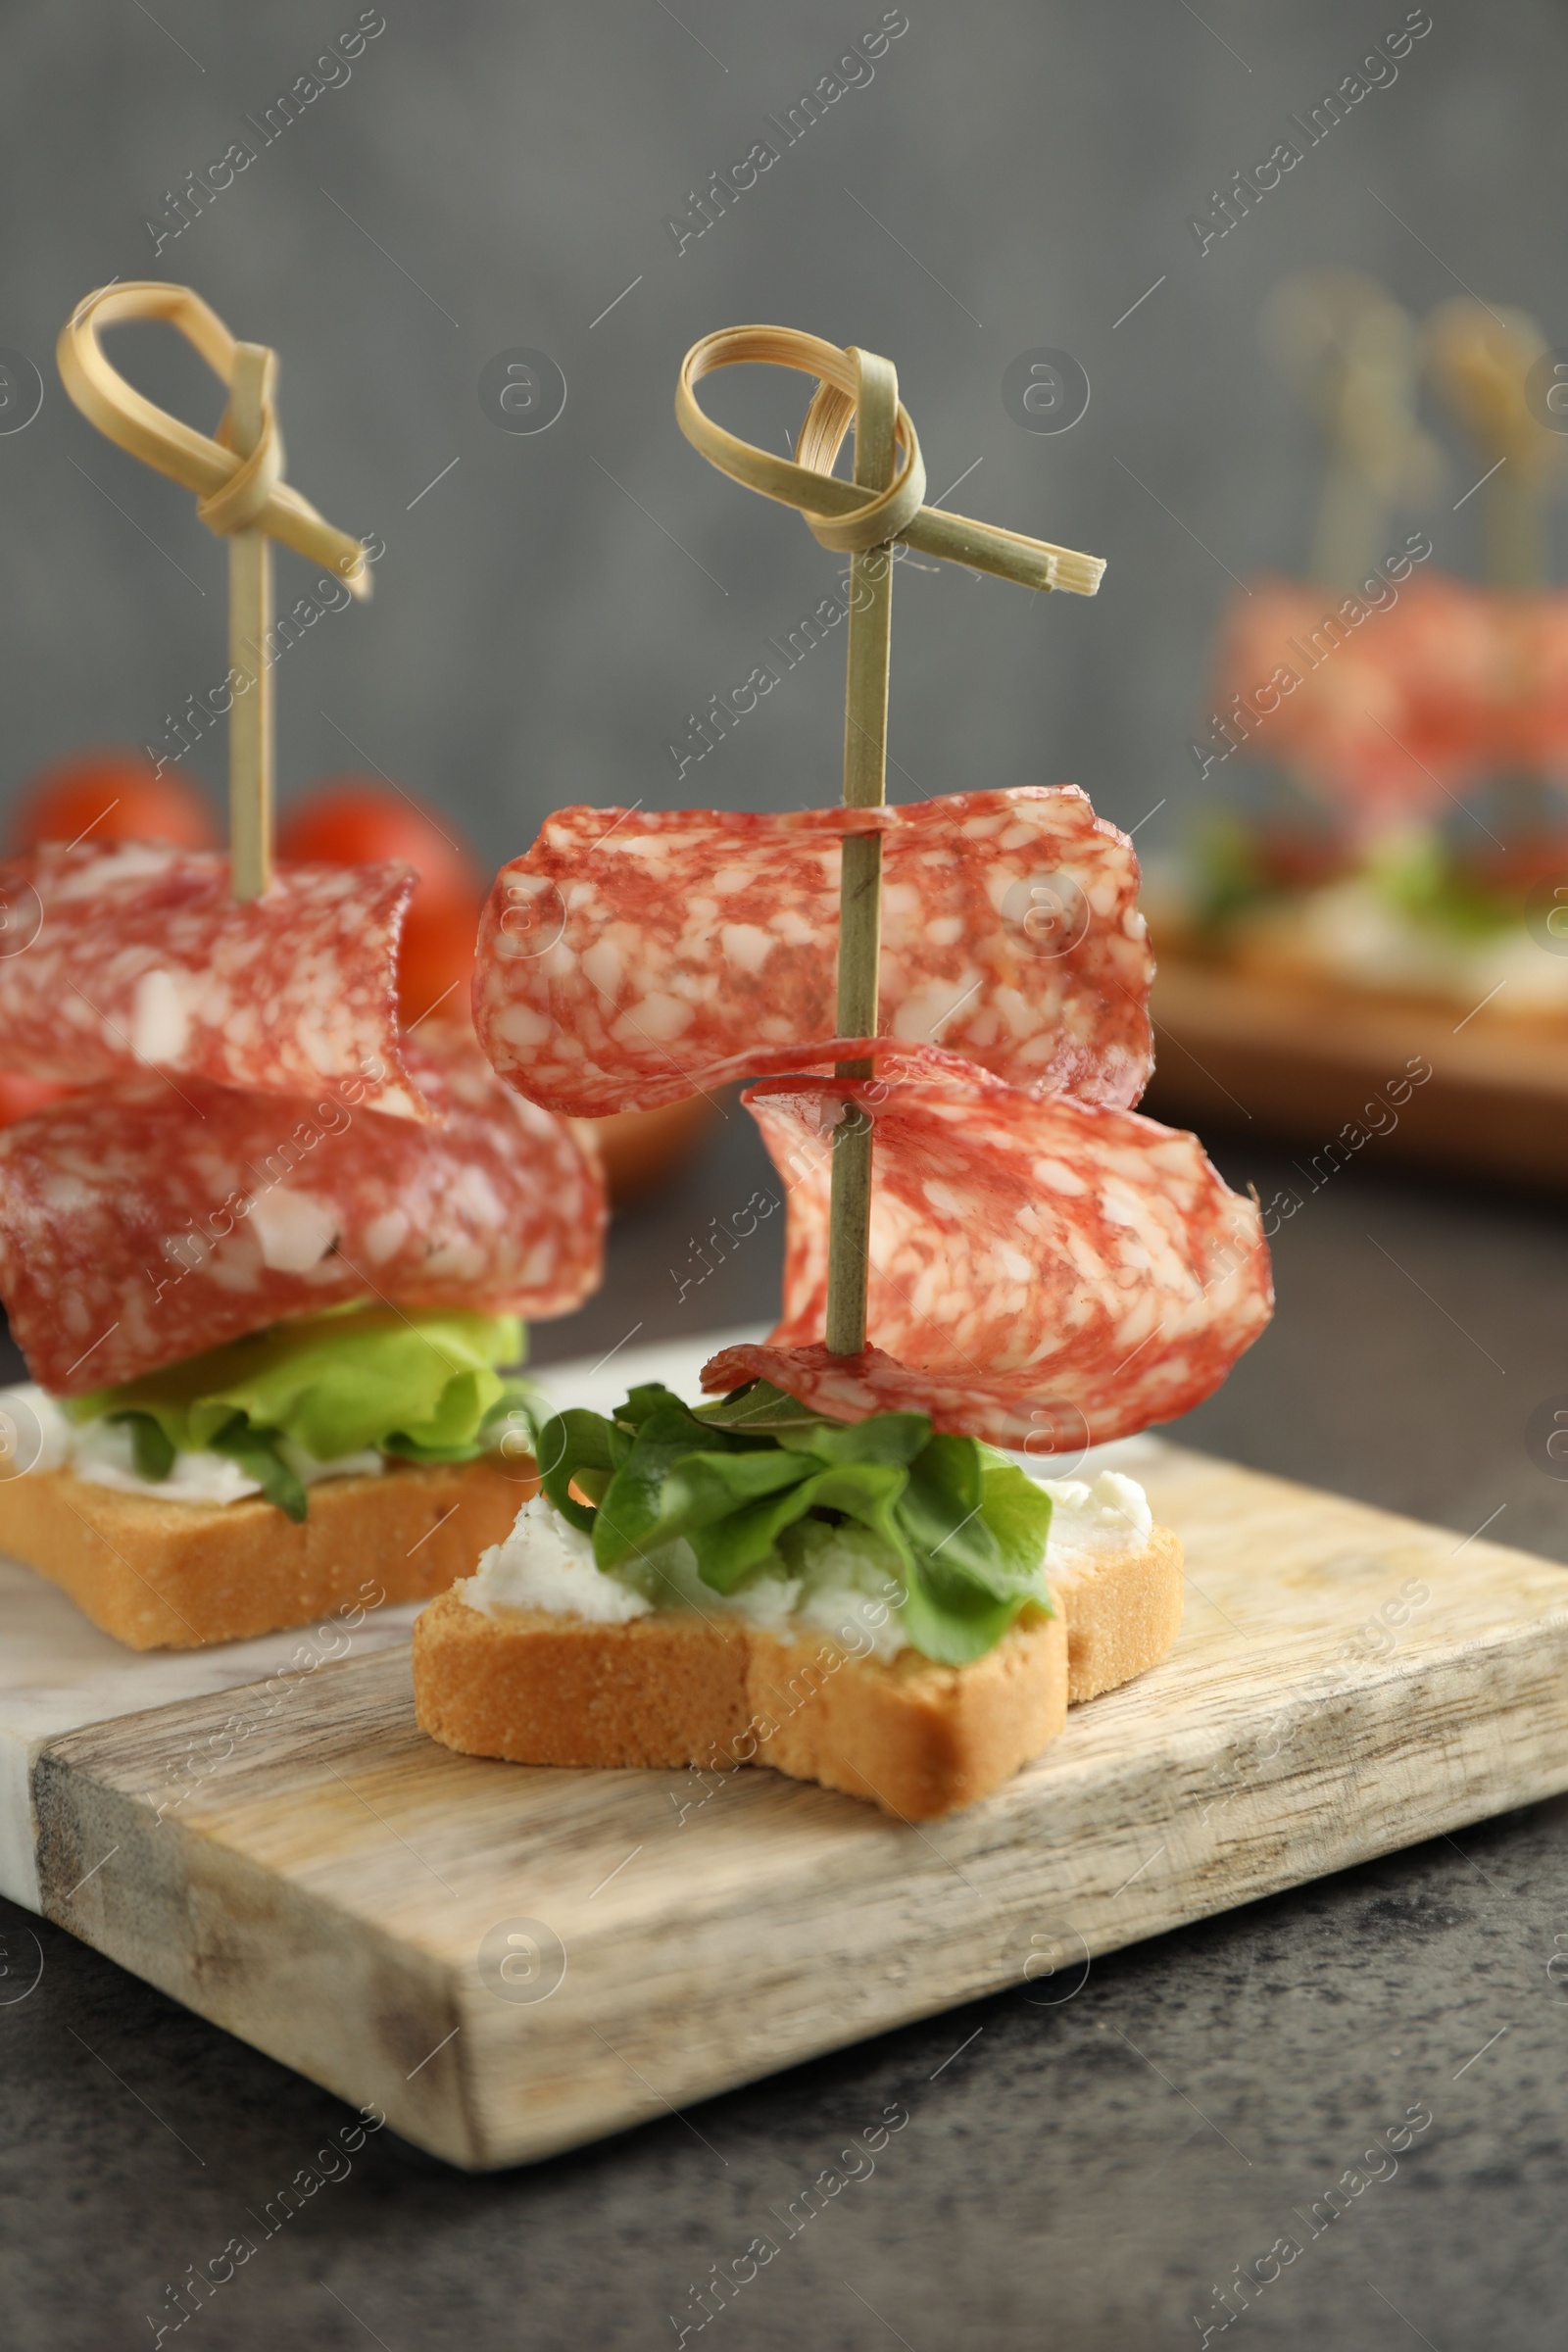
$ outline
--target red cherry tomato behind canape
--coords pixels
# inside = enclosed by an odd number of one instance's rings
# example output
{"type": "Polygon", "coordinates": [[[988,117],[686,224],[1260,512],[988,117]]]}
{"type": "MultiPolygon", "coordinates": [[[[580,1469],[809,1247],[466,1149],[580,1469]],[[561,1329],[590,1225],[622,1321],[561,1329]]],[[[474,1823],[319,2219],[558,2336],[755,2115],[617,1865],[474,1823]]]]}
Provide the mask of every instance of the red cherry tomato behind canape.
{"type": "Polygon", "coordinates": [[[390,785],[367,779],[341,778],[322,784],[283,815],[278,828],[278,856],[291,860],[351,864],[390,860],[412,865],[420,876],[405,923],[400,963],[400,1007],[404,1021],[412,1024],[436,1007],[466,1016],[484,881],[473,858],[430,812],[390,785]]]}
{"type": "Polygon", "coordinates": [[[442,1018],[470,1018],[470,992],[480,909],[476,904],[458,902],[422,904],[416,892],[406,922],[399,966],[400,1007],[405,1024],[416,1022],[427,1012],[442,1018]]]}
{"type": "Polygon", "coordinates": [[[484,883],[476,861],[448,825],[393,785],[369,779],[343,776],[318,784],[280,816],[277,853],[288,859],[347,864],[397,860],[414,866],[422,878],[418,900],[480,903],[484,883]]]}
{"type": "Polygon", "coordinates": [[[132,752],[108,749],[73,756],[42,770],[27,784],[10,812],[6,830],[10,851],[22,851],[43,841],[157,840],[201,849],[216,847],[220,839],[212,807],[201,785],[174,768],[156,773],[150,761],[132,752]]]}

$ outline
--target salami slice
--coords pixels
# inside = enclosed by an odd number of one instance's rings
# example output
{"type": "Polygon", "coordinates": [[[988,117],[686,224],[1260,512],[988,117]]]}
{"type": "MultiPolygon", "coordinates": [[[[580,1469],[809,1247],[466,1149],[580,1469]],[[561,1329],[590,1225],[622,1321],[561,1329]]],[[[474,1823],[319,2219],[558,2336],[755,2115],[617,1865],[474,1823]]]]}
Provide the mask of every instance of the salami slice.
{"type": "Polygon", "coordinates": [[[1019,1086],[1122,1105],[1138,1100],[1152,1065],[1147,995],[1152,968],[1137,899],[1138,864],[1128,838],[1099,818],[1076,786],[963,793],[904,808],[785,813],[564,809],[548,820],[530,853],[501,869],[482,920],[474,1000],[478,1036],[503,1078],[552,1110],[587,1115],[661,1105],[740,1076],[807,1067],[834,1054],[834,977],[839,916],[840,837],[848,830],[883,833],[881,1031],[903,1043],[936,1042],[1019,1086]]]}
{"type": "Polygon", "coordinates": [[[704,1388],[726,1392],[759,1375],[827,1413],[852,1419],[898,1408],[927,1410],[937,1427],[1044,1456],[1109,1440],[1187,1411],[1213,1391],[1273,1311],[1269,1262],[1255,1203],[1229,1192],[1194,1138],[1115,1107],[1025,1095],[944,1054],[881,1051],[874,1080],[773,1080],[746,1096],[788,1192],[784,1317],[766,1344],[726,1348],[704,1369],[704,1388]],[[856,1358],[833,1356],[824,1348],[831,1128],[849,1101],[861,1102],[874,1119],[867,1350],[856,1358]]]}
{"type": "Polygon", "coordinates": [[[428,1025],[405,1047],[411,1075],[427,1096],[442,1123],[418,1124],[369,1109],[359,1080],[291,1101],[188,1080],[177,1093],[157,1077],[118,1079],[70,1097],[0,1133],[0,1292],[34,1379],[63,1396],[135,1378],[276,1320],[363,1298],[403,1305],[457,1305],[541,1317],[569,1311],[596,1286],[600,1272],[605,1200],[598,1168],[567,1125],[503,1087],[466,1032],[428,1025]]]}
{"type": "Polygon", "coordinates": [[[396,965],[401,927],[416,876],[401,865],[282,865],[263,898],[241,904],[231,899],[226,858],[167,845],[119,842],[98,847],[46,844],[0,865],[0,1052],[9,1070],[80,1084],[147,1069],[280,1094],[305,1096],[329,1081],[359,1080],[378,1110],[420,1120],[433,1115],[402,1066],[397,1031],[396,965]]]}

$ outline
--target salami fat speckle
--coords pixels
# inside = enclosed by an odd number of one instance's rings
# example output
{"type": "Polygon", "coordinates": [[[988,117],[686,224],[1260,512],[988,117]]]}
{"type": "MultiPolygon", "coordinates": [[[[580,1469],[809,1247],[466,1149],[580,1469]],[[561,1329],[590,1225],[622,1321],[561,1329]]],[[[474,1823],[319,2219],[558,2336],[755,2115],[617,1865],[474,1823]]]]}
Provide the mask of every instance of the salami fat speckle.
{"type": "Polygon", "coordinates": [[[0,865],[0,1058],[8,1070],[82,1084],[147,1069],[285,1095],[306,1095],[327,1082],[357,1080],[379,1111],[420,1120],[433,1115],[401,1062],[397,1029],[396,961],[402,922],[416,877],[401,865],[282,865],[263,898],[242,904],[231,899],[226,858],[159,844],[116,843],[99,847],[47,844],[0,865]]]}
{"type": "Polygon", "coordinates": [[[182,1080],[179,1093],[150,1076],[111,1081],[65,1100],[0,1133],[0,1291],[33,1377],[54,1394],[71,1395],[134,1378],[275,1321],[348,1300],[377,1298],[401,1305],[457,1305],[541,1317],[568,1312],[599,1281],[605,1207],[599,1168],[564,1123],[502,1086],[466,1032],[430,1024],[405,1046],[410,1074],[439,1114],[440,1124],[418,1124],[372,1109],[358,1079],[294,1100],[182,1080]]]}
{"type": "Polygon", "coordinates": [[[945,1054],[883,1051],[872,1081],[769,1080],[746,1096],[787,1189],[788,1230],[783,1319],[766,1344],[727,1348],[704,1369],[704,1388],[726,1392],[759,1375],[827,1413],[853,1419],[895,1408],[928,1410],[936,1426],[1044,1457],[1124,1435],[1185,1412],[1208,1395],[1265,1325],[1273,1308],[1269,1263],[1254,1203],[1228,1191],[1194,1138],[1115,1107],[1026,1095],[945,1054]],[[867,1349],[858,1357],[830,1356],[824,1345],[831,1130],[846,1101],[860,1101],[874,1118],[867,1349]]]}
{"type": "Polygon", "coordinates": [[[1138,1100],[1152,1067],[1147,1000],[1152,971],[1131,844],[1072,786],[960,794],[902,808],[785,814],[565,808],[548,820],[532,850],[500,871],[481,927],[474,1005],[478,1037],[507,1082],[554,1110],[585,1116],[660,1105],[747,1074],[788,1070],[834,1057],[834,977],[839,916],[840,837],[852,829],[883,834],[881,1031],[903,1044],[937,1043],[1021,1087],[1123,1105],[1138,1100]]]}

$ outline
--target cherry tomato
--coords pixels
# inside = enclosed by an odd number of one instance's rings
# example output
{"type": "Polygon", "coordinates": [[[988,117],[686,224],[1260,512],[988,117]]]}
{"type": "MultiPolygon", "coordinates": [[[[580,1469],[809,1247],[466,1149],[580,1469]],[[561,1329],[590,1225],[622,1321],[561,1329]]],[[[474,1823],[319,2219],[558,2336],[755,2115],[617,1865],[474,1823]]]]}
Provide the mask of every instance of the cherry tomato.
{"type": "Polygon", "coordinates": [[[12,810],[8,830],[11,850],[22,851],[41,841],[159,840],[192,848],[214,848],[220,838],[212,807],[202,786],[179,770],[169,767],[159,775],[147,760],[134,752],[111,748],[73,756],[44,769],[27,785],[12,810]]]}
{"type": "Polygon", "coordinates": [[[420,877],[405,920],[399,966],[399,1007],[405,1022],[415,1022],[438,1007],[440,1017],[468,1018],[468,992],[484,881],[474,860],[434,815],[385,782],[350,777],[331,780],[285,813],[278,830],[278,856],[293,860],[353,864],[385,860],[413,865],[420,877]]]}
{"type": "Polygon", "coordinates": [[[283,813],[278,826],[277,851],[283,859],[342,864],[396,860],[413,866],[422,878],[416,904],[442,900],[479,906],[484,881],[470,854],[453,837],[451,828],[394,787],[371,779],[346,777],[329,780],[283,813]]]}
{"type": "Polygon", "coordinates": [[[399,960],[399,1000],[403,1022],[416,1023],[429,1012],[442,1019],[470,1019],[469,995],[480,910],[477,897],[470,904],[454,901],[423,903],[417,890],[405,921],[399,960]]]}

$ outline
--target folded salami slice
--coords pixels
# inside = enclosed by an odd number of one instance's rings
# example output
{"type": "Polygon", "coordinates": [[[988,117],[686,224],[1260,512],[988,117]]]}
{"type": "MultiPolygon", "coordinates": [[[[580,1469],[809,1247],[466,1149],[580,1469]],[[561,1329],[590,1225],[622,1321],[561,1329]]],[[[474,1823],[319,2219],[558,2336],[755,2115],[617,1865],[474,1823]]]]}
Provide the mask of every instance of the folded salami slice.
{"type": "Polygon", "coordinates": [[[703,1370],[704,1388],[723,1392],[760,1376],[825,1413],[854,1419],[890,1409],[926,1410],[937,1427],[1045,1457],[1109,1440],[1180,1414],[1209,1396],[1272,1312],[1269,1261],[1255,1203],[1229,1191],[1193,1137],[1117,1108],[1021,1094],[947,1054],[881,1050],[873,1081],[773,1080],[746,1095],[788,1193],[784,1318],[766,1344],[726,1348],[703,1370]],[[830,1355],[824,1346],[831,1128],[848,1101],[862,1102],[874,1120],[867,1348],[856,1358],[830,1355]]]}
{"type": "Polygon", "coordinates": [[[473,1006],[480,1040],[503,1078],[552,1110],[586,1115],[660,1105],[747,1074],[788,1070],[834,1057],[834,979],[839,914],[840,838],[846,831],[881,831],[884,857],[880,1030],[902,1043],[935,1042],[1020,1086],[1123,1105],[1141,1095],[1152,1065],[1147,1001],[1152,966],[1137,900],[1138,864],[1127,837],[1099,818],[1076,786],[964,793],[903,808],[768,814],[697,810],[662,813],[570,808],[549,818],[531,852],[501,869],[482,920],[473,1006]]]}
{"type": "Polygon", "coordinates": [[[416,876],[401,865],[282,865],[263,898],[241,904],[231,899],[226,857],[166,845],[118,842],[99,847],[47,844],[0,864],[0,1056],[9,1070],[80,1084],[148,1068],[286,1095],[306,1095],[327,1081],[358,1080],[378,1110],[420,1120],[433,1115],[403,1068],[397,1031],[396,963],[401,927],[416,876]]]}
{"type": "Polygon", "coordinates": [[[34,1379],[63,1396],[129,1380],[280,1319],[358,1298],[551,1316],[573,1308],[600,1279],[605,1199],[598,1169],[566,1124],[503,1087],[467,1033],[429,1025],[405,1045],[411,1074],[442,1119],[425,1125],[372,1111],[359,1080],[295,1100],[145,1076],[109,1082],[69,1097],[0,1133],[0,1292],[34,1379]]]}

